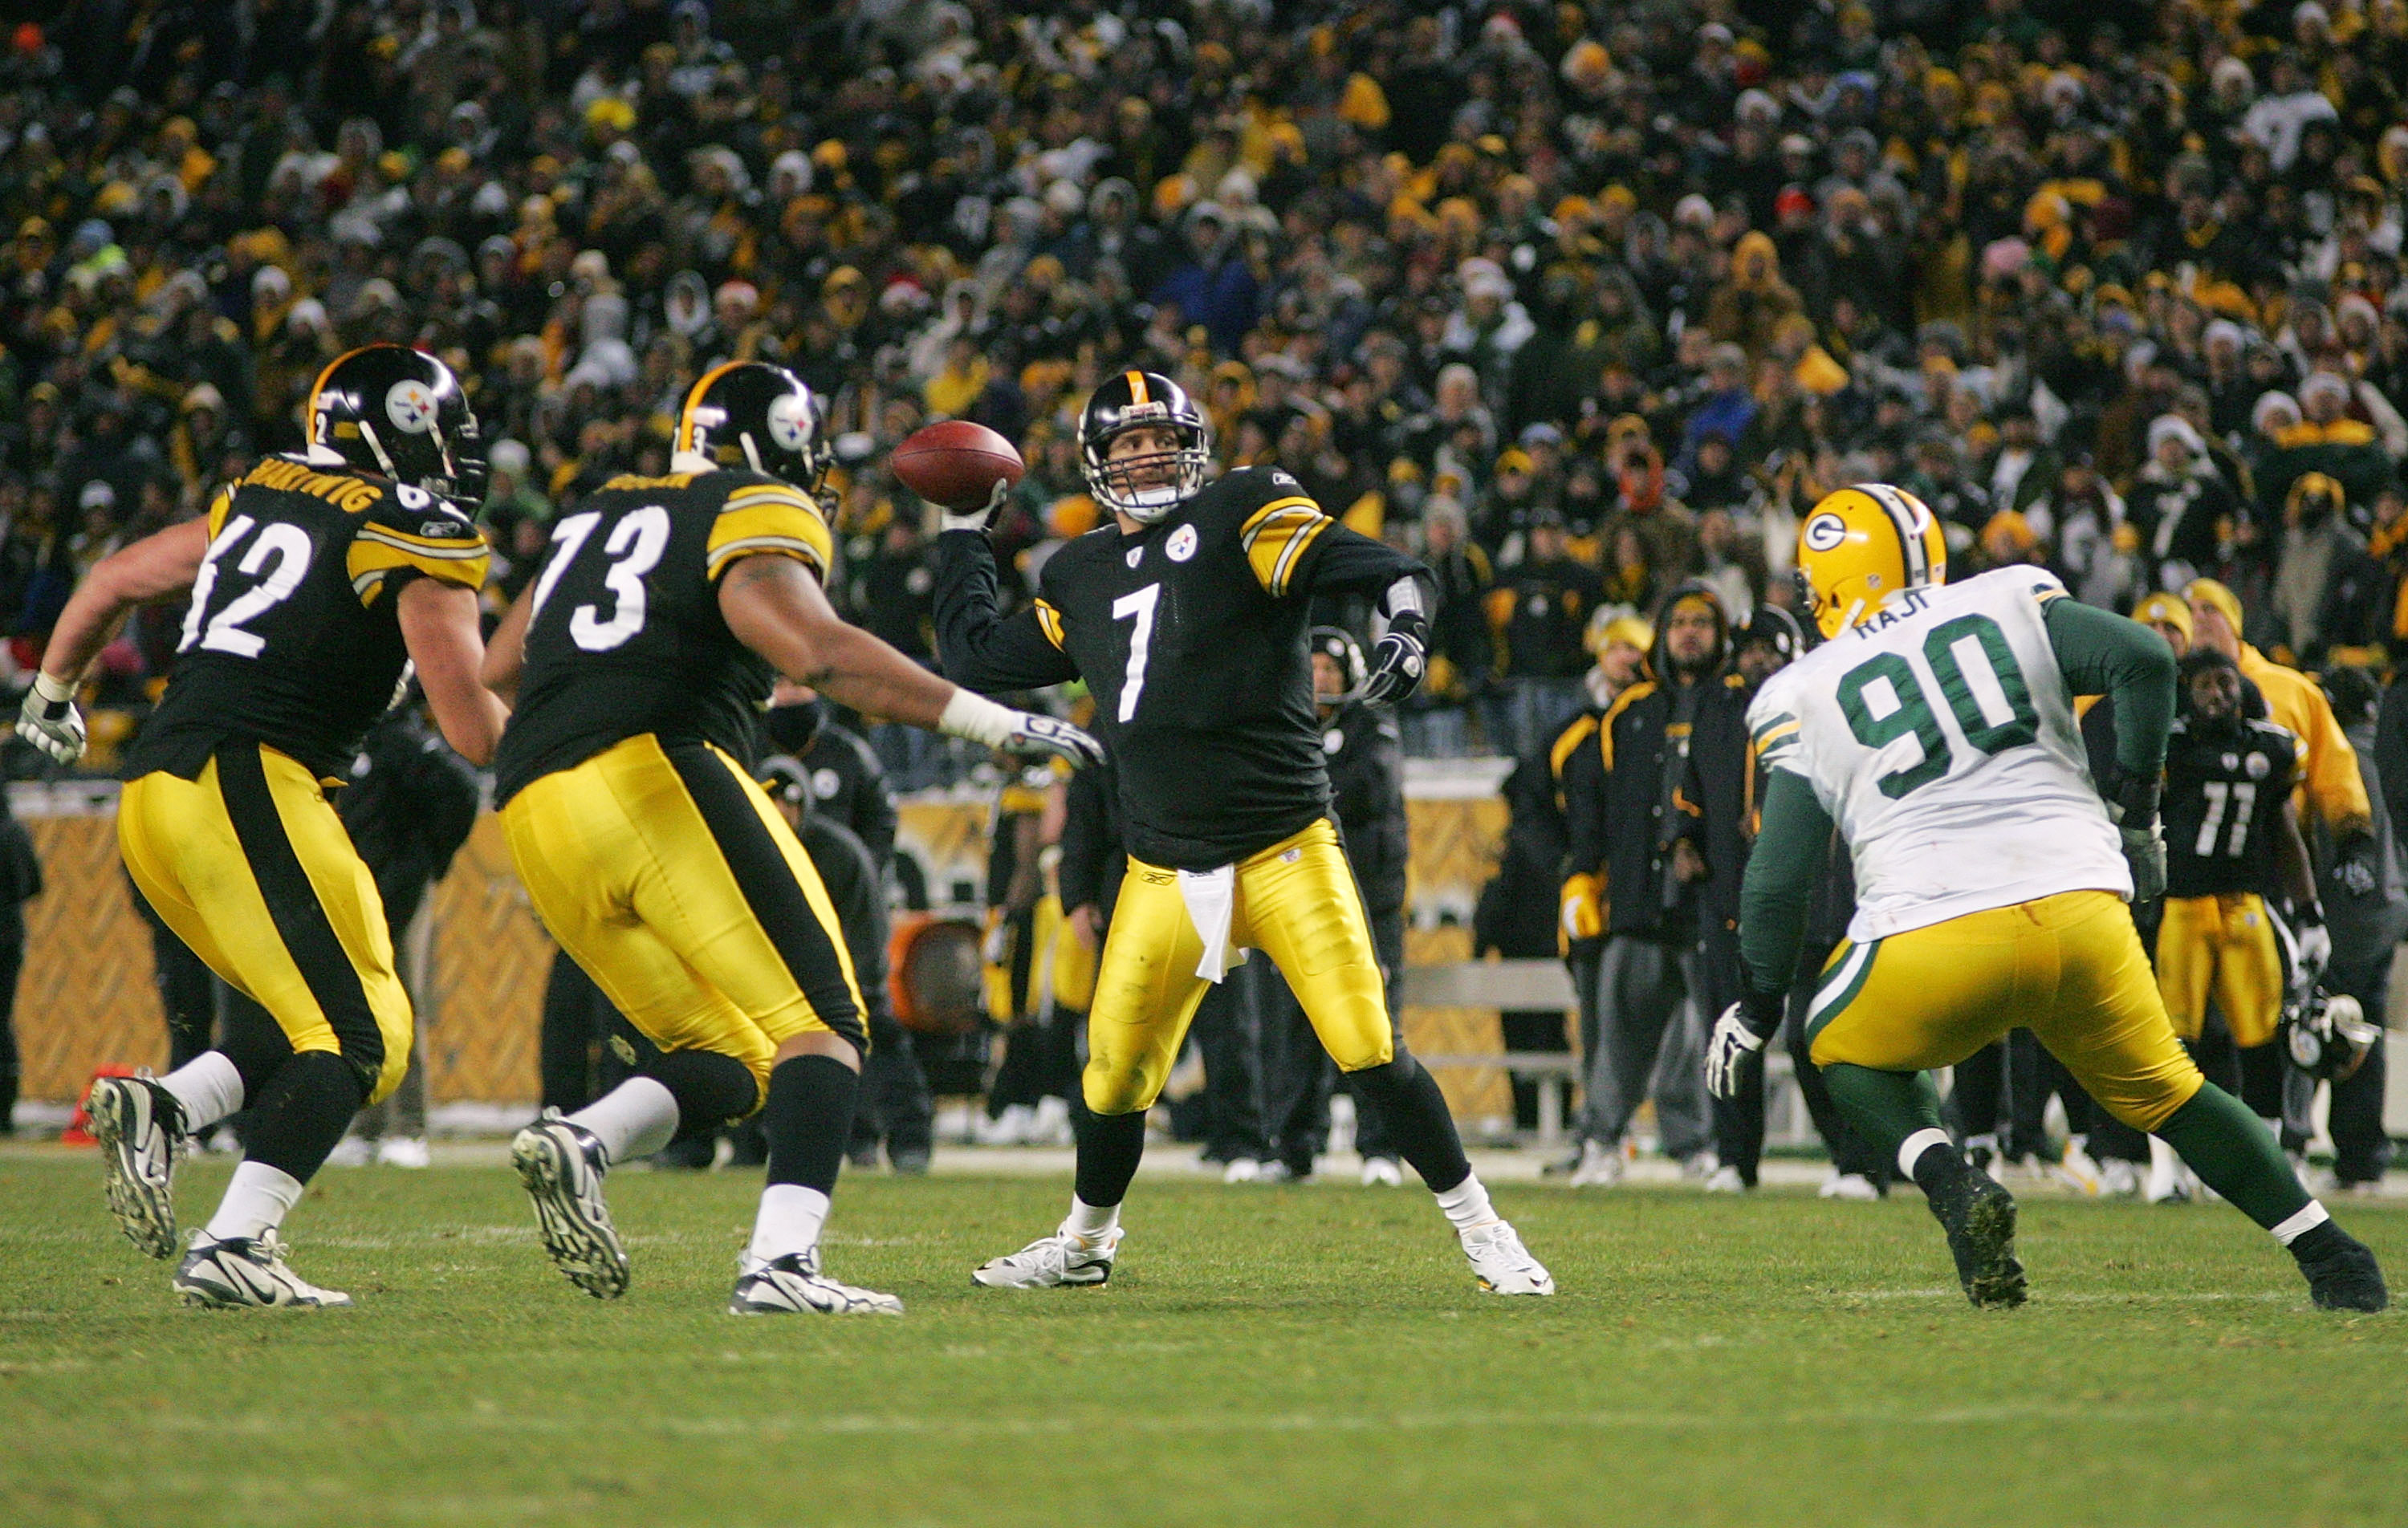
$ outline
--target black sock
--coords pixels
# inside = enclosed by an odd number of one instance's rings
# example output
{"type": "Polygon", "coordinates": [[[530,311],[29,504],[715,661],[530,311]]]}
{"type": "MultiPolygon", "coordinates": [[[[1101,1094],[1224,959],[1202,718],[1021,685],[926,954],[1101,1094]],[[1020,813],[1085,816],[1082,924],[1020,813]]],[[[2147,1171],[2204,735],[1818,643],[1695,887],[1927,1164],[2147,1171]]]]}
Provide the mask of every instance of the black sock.
{"type": "Polygon", "coordinates": [[[228,990],[224,1006],[223,1039],[215,1048],[234,1064],[243,1083],[247,1107],[256,1107],[265,1097],[277,1073],[296,1055],[288,1038],[265,1009],[237,992],[228,990]]]}
{"type": "Polygon", "coordinates": [[[1968,1179],[1978,1173],[1950,1142],[1940,1141],[1927,1148],[1914,1161],[1912,1178],[1936,1205],[1943,1196],[1960,1192],[1968,1179]]]}
{"type": "Polygon", "coordinates": [[[1399,1055],[1387,1064],[1348,1074],[1350,1083],[1380,1109],[1398,1150],[1433,1192],[1442,1193],[1461,1185],[1472,1172],[1448,1107],[1435,1078],[1410,1055],[1399,1055]]]}
{"type": "Polygon", "coordinates": [[[305,1184],[320,1169],[363,1104],[366,1093],[355,1067],[333,1051],[298,1052],[276,1070],[253,1106],[251,1126],[246,1139],[247,1160],[277,1168],[305,1184]]]}
{"type": "Polygon", "coordinates": [[[1075,1194],[1082,1203],[1100,1208],[1120,1205],[1141,1161],[1145,1141],[1145,1111],[1140,1110],[1122,1115],[1085,1115],[1078,1130],[1075,1194]]]}
{"type": "Polygon", "coordinates": [[[761,1092],[750,1068],[738,1060],[718,1052],[695,1050],[666,1052],[649,1061],[641,1070],[669,1090],[679,1107],[679,1125],[673,1143],[713,1132],[752,1114],[761,1102],[761,1092]]]}
{"type": "Polygon", "coordinates": [[[795,1184],[830,1195],[836,1184],[852,1128],[859,1084],[859,1075],[834,1056],[807,1053],[778,1064],[772,1071],[761,1121],[767,1141],[767,1183],[795,1184]]]}
{"type": "Polygon", "coordinates": [[[2297,1236],[2288,1244],[2287,1250],[2301,1263],[2311,1263],[2354,1244],[2355,1239],[2343,1231],[2336,1222],[2328,1219],[2297,1236]]]}

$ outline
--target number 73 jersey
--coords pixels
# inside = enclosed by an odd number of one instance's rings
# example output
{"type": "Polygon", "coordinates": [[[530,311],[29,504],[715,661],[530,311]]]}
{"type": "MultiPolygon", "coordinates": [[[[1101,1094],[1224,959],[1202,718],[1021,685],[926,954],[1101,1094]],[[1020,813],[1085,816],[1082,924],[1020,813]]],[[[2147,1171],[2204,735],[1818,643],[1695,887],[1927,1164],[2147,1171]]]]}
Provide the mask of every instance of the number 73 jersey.
{"type": "Polygon", "coordinates": [[[477,526],[455,507],[414,486],[278,454],[266,458],[218,495],[208,513],[208,544],[192,590],[166,692],[128,753],[128,778],[161,770],[195,779],[219,746],[231,742],[266,744],[303,764],[322,778],[345,778],[366,728],[389,707],[408,656],[394,611],[403,584],[420,577],[477,591],[488,573],[489,550],[477,526]]]}
{"type": "Polygon", "coordinates": [[[767,475],[733,469],[657,477],[614,477],[553,522],[551,550],[531,588],[519,698],[494,760],[497,807],[537,778],[574,766],[629,737],[651,733],[666,744],[708,742],[740,761],[752,755],[754,720],[775,680],[772,666],[738,641],[720,613],[718,579],[736,563],[752,554],[794,556],[822,578],[831,564],[832,539],[817,507],[803,490],[767,475]]]}
{"type": "Polygon", "coordinates": [[[1769,679],[1749,708],[1749,724],[1761,764],[1802,777],[1839,828],[1852,854],[1859,905],[1848,936],[1858,944],[1981,911],[2076,890],[2105,890],[2128,898],[2133,889],[2117,836],[2090,778],[2069,690],[2042,619],[2046,604],[2068,596],[2051,574],[2017,567],[1892,597],[1885,608],[1769,679]]]}

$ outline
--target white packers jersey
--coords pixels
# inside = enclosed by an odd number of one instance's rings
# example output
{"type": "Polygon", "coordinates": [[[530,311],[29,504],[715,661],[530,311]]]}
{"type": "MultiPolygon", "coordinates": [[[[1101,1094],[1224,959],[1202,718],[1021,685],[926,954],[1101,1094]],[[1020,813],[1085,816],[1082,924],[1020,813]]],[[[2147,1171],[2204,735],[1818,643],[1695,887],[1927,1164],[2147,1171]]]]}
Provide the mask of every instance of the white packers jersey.
{"type": "Polygon", "coordinates": [[[2133,891],[2119,840],[2090,778],[2068,686],[2044,630],[2043,605],[2067,595],[2057,578],[2042,570],[2017,567],[1895,597],[1882,612],[1834,638],[1766,682],[1747,717],[1762,764],[1804,778],[1852,852],[1858,901],[1848,936],[1858,944],[1972,913],[2077,890],[2133,891]]]}

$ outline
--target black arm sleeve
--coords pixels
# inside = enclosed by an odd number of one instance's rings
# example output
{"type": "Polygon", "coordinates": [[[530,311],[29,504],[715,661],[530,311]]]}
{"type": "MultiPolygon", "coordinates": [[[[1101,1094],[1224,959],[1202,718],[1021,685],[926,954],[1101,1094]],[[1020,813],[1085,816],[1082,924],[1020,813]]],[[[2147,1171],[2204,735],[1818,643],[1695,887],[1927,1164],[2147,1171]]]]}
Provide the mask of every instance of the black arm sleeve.
{"type": "Polygon", "coordinates": [[[1354,593],[1376,598],[1401,578],[1412,577],[1421,585],[1426,610],[1435,606],[1436,580],[1427,568],[1414,559],[1341,524],[1333,523],[1320,536],[1311,551],[1311,560],[1298,585],[1315,593],[1354,593]]]}
{"type": "Polygon", "coordinates": [[[2114,707],[2115,760],[2122,774],[2154,778],[2162,771],[2174,707],[2175,663],[2169,646],[2154,632],[2133,621],[2065,597],[2050,600],[2043,616],[2050,642],[2073,694],[2106,694],[2114,707]]]}
{"type": "Polygon", "coordinates": [[[935,608],[939,662],[948,679],[987,694],[1042,688],[1079,678],[1075,664],[1048,639],[1032,609],[1005,619],[997,614],[997,583],[992,551],[983,532],[956,531],[943,533],[937,539],[935,608]]]}
{"type": "Polygon", "coordinates": [[[1584,738],[1564,762],[1560,791],[1567,840],[1566,876],[1602,873],[1606,855],[1606,800],[1608,778],[1597,736],[1584,738]]]}
{"type": "Polygon", "coordinates": [[[1752,850],[1742,889],[1740,938],[1750,987],[1760,992],[1786,992],[1797,967],[1810,909],[1830,845],[1833,824],[1805,780],[1791,771],[1768,770],[1760,830],[1752,850]]]}

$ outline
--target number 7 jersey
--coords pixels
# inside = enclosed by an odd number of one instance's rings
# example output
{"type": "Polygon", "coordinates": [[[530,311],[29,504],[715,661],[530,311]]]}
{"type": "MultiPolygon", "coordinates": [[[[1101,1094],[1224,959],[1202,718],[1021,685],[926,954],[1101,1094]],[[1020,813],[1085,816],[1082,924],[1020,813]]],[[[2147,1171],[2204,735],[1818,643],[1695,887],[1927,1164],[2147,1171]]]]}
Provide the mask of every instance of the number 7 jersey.
{"type": "Polygon", "coordinates": [[[762,473],[718,470],[656,478],[615,477],[554,522],[551,549],[531,590],[519,696],[495,758],[497,807],[537,778],[576,765],[629,737],[652,733],[665,743],[709,742],[741,762],[752,754],[754,717],[767,703],[775,678],[772,666],[738,641],[720,613],[717,580],[737,561],[753,554],[792,555],[824,578],[831,562],[832,538],[815,505],[803,490],[762,473]]]}
{"type": "Polygon", "coordinates": [[[2133,889],[2118,839],[2090,777],[2069,692],[2043,620],[2046,604],[2068,595],[2051,574],[2015,567],[1892,597],[1887,607],[1771,678],[1750,707],[1748,723],[1762,765],[1801,776],[1838,827],[1852,854],[1859,904],[1848,936],[1858,944],[1981,911],[2077,890],[2105,890],[2128,898],[2133,889]]]}

